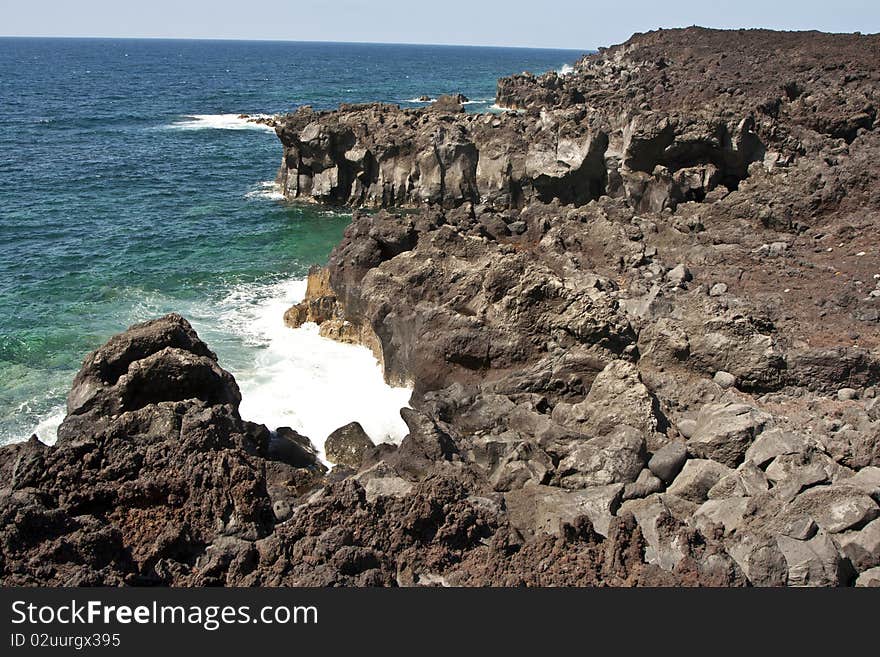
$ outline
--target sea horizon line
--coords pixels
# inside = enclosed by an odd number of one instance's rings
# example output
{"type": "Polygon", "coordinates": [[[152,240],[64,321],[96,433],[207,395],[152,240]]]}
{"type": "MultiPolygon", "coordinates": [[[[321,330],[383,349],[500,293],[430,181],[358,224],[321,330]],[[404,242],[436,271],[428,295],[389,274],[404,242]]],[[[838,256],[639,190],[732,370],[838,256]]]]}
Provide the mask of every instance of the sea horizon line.
{"type": "Polygon", "coordinates": [[[504,49],[558,51],[565,51],[587,53],[596,53],[598,47],[571,47],[480,44],[428,43],[368,41],[289,39],[223,37],[192,37],[158,36],[56,35],[0,35],[0,40],[57,40],[80,41],[161,41],[235,43],[256,43],[334,45],[406,46],[451,48],[504,49]]]}

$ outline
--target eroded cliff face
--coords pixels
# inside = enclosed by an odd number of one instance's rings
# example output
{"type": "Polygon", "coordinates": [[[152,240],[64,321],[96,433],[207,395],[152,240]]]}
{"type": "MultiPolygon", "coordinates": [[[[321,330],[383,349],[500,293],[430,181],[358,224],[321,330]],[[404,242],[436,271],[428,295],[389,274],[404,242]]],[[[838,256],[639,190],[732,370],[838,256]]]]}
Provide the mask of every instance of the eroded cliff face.
{"type": "Polygon", "coordinates": [[[607,146],[607,134],[599,127],[591,126],[587,116],[547,116],[543,123],[514,116],[475,115],[449,109],[442,99],[436,106],[421,110],[404,110],[392,105],[343,106],[336,112],[313,112],[308,106],[281,120],[277,131],[285,150],[278,178],[286,197],[355,206],[377,207],[418,206],[428,203],[451,207],[483,199],[501,206],[517,206],[534,197],[549,201],[562,193],[572,202],[583,204],[601,195],[605,189],[604,153],[607,146]]]}
{"type": "Polygon", "coordinates": [[[74,387],[56,448],[30,443],[0,448],[2,571],[4,583],[71,583],[435,585],[877,585],[880,581],[880,236],[880,133],[877,122],[880,37],[689,30],[654,32],[582,60],[571,75],[515,76],[499,83],[499,102],[526,110],[502,115],[465,115],[450,99],[423,111],[373,104],[317,114],[305,108],[277,123],[285,155],[280,177],[289,197],[356,207],[353,221],[326,266],[311,271],[307,298],[284,316],[291,326],[317,321],[324,335],[371,346],[390,380],[413,384],[412,408],[401,411],[410,431],[400,446],[373,445],[356,426],[341,427],[332,443],[347,465],[325,472],[302,436],[241,421],[237,387],[183,319],[174,316],[130,329],[87,359],[74,387]]]}
{"type": "MultiPolygon", "coordinates": [[[[733,190],[748,173],[748,164],[764,159],[766,151],[753,116],[698,112],[690,116],[646,111],[611,115],[583,104],[561,109],[531,108],[527,113],[467,114],[440,108],[406,110],[390,105],[345,106],[333,114],[304,108],[281,120],[277,130],[285,149],[278,179],[287,198],[365,207],[416,207],[429,203],[452,209],[467,202],[499,208],[519,208],[537,202],[582,206],[605,195],[625,198],[636,209],[659,210],[690,200],[700,200],[720,185],[733,190]]],[[[769,123],[759,127],[771,131],[769,123]]]]}
{"type": "Polygon", "coordinates": [[[354,206],[397,207],[434,203],[449,208],[468,202],[502,208],[520,208],[532,201],[583,205],[603,195],[622,197],[637,211],[659,211],[687,201],[701,201],[716,189],[735,190],[753,162],[784,166],[809,149],[801,138],[816,133],[850,142],[876,122],[876,38],[808,33],[778,33],[756,30],[723,35],[700,29],[651,33],[580,60],[571,74],[520,75],[499,80],[497,104],[523,111],[494,115],[465,114],[453,98],[445,98],[429,108],[404,110],[392,105],[344,106],[334,112],[314,112],[306,107],[280,121],[277,130],[285,149],[278,178],[287,197],[354,206]],[[834,52],[835,64],[829,66],[823,54],[834,52]]]}
{"type": "MultiPolygon", "coordinates": [[[[305,296],[303,300],[286,311],[283,318],[285,325],[291,328],[298,328],[306,323],[315,323],[319,325],[319,335],[340,342],[365,346],[371,350],[379,363],[385,363],[382,343],[374,332],[370,323],[352,315],[346,316],[344,309],[330,284],[330,273],[327,268],[314,265],[309,271],[305,296]]],[[[391,370],[386,367],[386,377],[390,383],[403,386],[409,386],[409,380],[401,377],[395,378],[391,375],[391,370]]]]}

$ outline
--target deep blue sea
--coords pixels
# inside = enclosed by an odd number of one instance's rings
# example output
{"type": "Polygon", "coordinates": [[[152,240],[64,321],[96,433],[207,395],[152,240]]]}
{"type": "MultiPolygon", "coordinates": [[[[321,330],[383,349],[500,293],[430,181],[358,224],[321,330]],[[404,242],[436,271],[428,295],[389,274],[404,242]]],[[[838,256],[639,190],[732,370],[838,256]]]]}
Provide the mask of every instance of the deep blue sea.
{"type": "Polygon", "coordinates": [[[49,443],[63,414],[65,394],[86,353],[131,324],[174,310],[186,315],[238,380],[243,393],[242,415],[257,421],[298,427],[320,444],[328,432],[353,419],[360,419],[375,440],[394,439],[403,430],[395,409],[405,404],[409,391],[385,387],[375,362],[366,350],[319,339],[313,326],[294,331],[282,327],[281,313],[304,292],[301,280],[310,264],[324,262],[350,219],[347,215],[284,203],[272,186],[282,149],[273,132],[239,120],[238,114],[276,114],[307,104],[330,109],[342,102],[388,101],[411,107],[416,97],[461,91],[472,100],[468,111],[491,111],[497,77],[526,70],[538,73],[572,63],[581,52],[525,49],[320,43],[0,38],[0,443],[26,439],[34,432],[49,443]]]}

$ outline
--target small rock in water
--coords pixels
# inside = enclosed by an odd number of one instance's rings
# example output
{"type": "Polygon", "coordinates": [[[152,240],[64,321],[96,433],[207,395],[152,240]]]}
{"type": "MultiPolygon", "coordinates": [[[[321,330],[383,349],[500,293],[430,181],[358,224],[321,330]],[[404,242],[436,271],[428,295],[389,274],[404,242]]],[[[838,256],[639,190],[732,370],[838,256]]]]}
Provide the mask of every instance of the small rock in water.
{"type": "Polygon", "coordinates": [[[719,386],[724,389],[732,388],[736,383],[736,379],[734,375],[725,371],[717,371],[712,380],[719,386]]]}

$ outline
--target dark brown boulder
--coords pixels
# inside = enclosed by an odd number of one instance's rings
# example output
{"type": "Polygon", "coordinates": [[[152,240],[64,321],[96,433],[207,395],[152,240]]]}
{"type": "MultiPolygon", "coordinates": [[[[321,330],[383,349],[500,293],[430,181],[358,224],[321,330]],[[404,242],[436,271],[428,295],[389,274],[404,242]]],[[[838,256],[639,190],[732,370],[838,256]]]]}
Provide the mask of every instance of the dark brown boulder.
{"type": "Polygon", "coordinates": [[[222,536],[251,542],[271,533],[274,521],[262,465],[269,456],[268,432],[264,427],[243,421],[238,414],[239,390],[233,378],[219,366],[215,356],[180,315],[172,315],[138,325],[112,339],[87,357],[70,393],[70,412],[60,427],[57,445],[48,448],[36,440],[0,448],[0,462],[4,471],[10,469],[7,487],[0,491],[0,539],[5,547],[1,565],[4,584],[107,585],[148,583],[179,584],[202,577],[196,564],[207,546],[222,536]]]}
{"type": "Polygon", "coordinates": [[[324,447],[327,459],[333,463],[346,466],[358,470],[362,463],[366,452],[375,446],[362,427],[358,422],[352,422],[336,430],[326,439],[324,447]]]}

